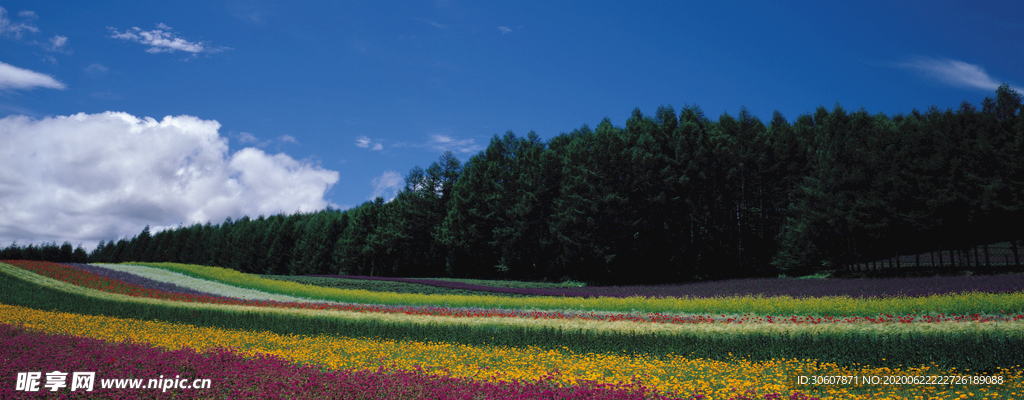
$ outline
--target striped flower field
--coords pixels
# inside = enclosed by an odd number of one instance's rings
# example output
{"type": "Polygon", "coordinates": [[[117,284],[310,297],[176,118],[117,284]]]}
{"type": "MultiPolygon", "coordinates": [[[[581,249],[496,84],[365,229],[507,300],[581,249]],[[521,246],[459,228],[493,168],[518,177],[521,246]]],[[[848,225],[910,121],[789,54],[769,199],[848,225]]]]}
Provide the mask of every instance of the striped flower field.
{"type": "MultiPolygon", "coordinates": [[[[269,392],[285,398],[676,398],[693,399],[1018,398],[1024,396],[1024,371],[1019,364],[1024,346],[1024,293],[963,293],[916,297],[874,298],[831,297],[826,299],[748,296],[703,298],[505,297],[494,295],[416,295],[344,290],[296,284],[207,267],[174,265],[124,266],[79,266],[6,260],[0,264],[0,339],[38,341],[42,355],[27,356],[11,352],[28,346],[3,345],[5,360],[49,359],[50,364],[6,364],[0,397],[43,398],[42,393],[12,392],[16,373],[31,370],[91,368],[107,378],[147,377],[172,373],[214,380],[212,391],[168,390],[173,398],[258,396],[269,392]],[[90,341],[74,348],[112,356],[56,357],[68,336],[90,341]],[[857,377],[869,383],[847,384],[817,377],[857,377]],[[242,367],[272,372],[254,375],[241,372],[242,367]],[[903,384],[870,383],[872,376],[903,384]],[[800,376],[818,380],[817,384],[802,384],[800,376]],[[274,366],[243,367],[245,363],[274,366]]],[[[129,398],[142,392],[110,389],[96,396],[129,398]]]]}

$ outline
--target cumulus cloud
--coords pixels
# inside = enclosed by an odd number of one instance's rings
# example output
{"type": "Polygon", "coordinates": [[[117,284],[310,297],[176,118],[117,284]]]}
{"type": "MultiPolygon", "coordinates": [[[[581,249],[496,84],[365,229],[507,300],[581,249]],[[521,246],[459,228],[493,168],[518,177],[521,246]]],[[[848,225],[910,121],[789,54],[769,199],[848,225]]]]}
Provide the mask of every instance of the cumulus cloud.
{"type": "Polygon", "coordinates": [[[898,67],[918,71],[930,78],[938,80],[948,85],[957,87],[979,89],[993,91],[1002,83],[989,76],[982,66],[951,59],[940,59],[925,57],[920,57],[908,62],[894,64],[898,67]]]}
{"type": "Polygon", "coordinates": [[[219,135],[220,123],[189,116],[165,117],[159,121],[149,117],[141,118],[122,112],[107,112],[100,114],[80,114],[36,119],[21,115],[0,118],[0,153],[5,165],[0,171],[0,243],[8,244],[15,239],[22,244],[66,240],[92,247],[99,241],[135,235],[147,224],[155,227],[207,221],[219,222],[230,216],[306,212],[326,208],[325,192],[339,180],[339,173],[298,161],[285,154],[271,155],[250,146],[229,155],[227,139],[219,135]]]}
{"type": "Polygon", "coordinates": [[[115,28],[111,27],[106,28],[112,32],[111,38],[126,40],[135,42],[150,46],[145,52],[154,53],[182,51],[194,54],[203,53],[216,53],[226,49],[222,47],[210,47],[206,42],[190,42],[177,36],[172,30],[172,28],[160,22],[155,30],[148,31],[144,31],[137,27],[133,27],[122,33],[115,28]]]}
{"type": "Polygon", "coordinates": [[[428,142],[428,146],[440,152],[451,151],[454,153],[473,153],[478,152],[484,148],[476,143],[474,139],[463,139],[459,140],[455,139],[450,136],[441,134],[433,134],[430,141],[428,142]]]}
{"type": "Polygon", "coordinates": [[[356,143],[357,147],[365,148],[369,148],[372,150],[379,151],[383,149],[382,143],[378,142],[374,143],[371,139],[365,136],[357,138],[356,143]]]}
{"type": "Polygon", "coordinates": [[[402,188],[404,180],[400,174],[394,171],[385,171],[382,175],[375,178],[371,181],[374,187],[374,191],[372,196],[367,199],[373,200],[377,197],[382,197],[387,201],[389,201],[395,197],[398,190],[402,188]]]}
{"type": "Polygon", "coordinates": [[[65,85],[48,75],[17,67],[1,62],[0,63],[0,90],[13,89],[31,89],[37,87],[60,89],[64,89],[65,85]]]}

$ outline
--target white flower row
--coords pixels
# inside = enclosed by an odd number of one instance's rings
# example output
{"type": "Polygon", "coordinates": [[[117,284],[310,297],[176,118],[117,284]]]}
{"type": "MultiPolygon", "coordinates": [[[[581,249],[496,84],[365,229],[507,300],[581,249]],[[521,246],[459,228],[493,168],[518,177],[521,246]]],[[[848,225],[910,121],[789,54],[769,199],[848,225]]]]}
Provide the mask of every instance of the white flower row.
{"type": "Polygon", "coordinates": [[[214,295],[249,300],[271,300],[285,302],[314,302],[337,303],[331,301],[301,298],[292,296],[268,293],[251,289],[242,288],[212,281],[192,277],[179,273],[158,268],[134,265],[104,264],[90,264],[100,267],[132,274],[156,281],[174,284],[194,290],[214,295]]]}

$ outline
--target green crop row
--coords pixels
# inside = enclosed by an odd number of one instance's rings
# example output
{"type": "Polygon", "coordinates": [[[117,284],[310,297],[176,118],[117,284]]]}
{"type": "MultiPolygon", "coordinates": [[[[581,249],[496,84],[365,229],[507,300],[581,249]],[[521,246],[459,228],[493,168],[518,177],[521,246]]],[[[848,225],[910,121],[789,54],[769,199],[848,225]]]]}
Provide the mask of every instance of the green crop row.
{"type": "MultiPolygon", "coordinates": [[[[293,282],[313,286],[328,288],[352,290],[363,290],[376,292],[422,294],[432,294],[443,295],[447,294],[466,295],[480,295],[482,291],[448,288],[416,283],[389,281],[326,277],[300,276],[274,275],[266,275],[265,278],[282,281],[293,282]]],[[[514,294],[500,294],[501,297],[523,297],[526,295],[514,294]]]]}
{"type": "MultiPolygon", "coordinates": [[[[936,364],[941,367],[977,371],[994,371],[1001,367],[1017,365],[1024,356],[1024,331],[1019,323],[861,324],[796,325],[776,324],[698,324],[644,331],[644,324],[590,323],[550,321],[544,322],[511,318],[462,318],[297,310],[186,303],[140,298],[100,292],[45,278],[20,269],[0,264],[0,302],[38,309],[184,323],[195,325],[302,335],[330,334],[351,337],[365,337],[521,347],[533,346],[579,353],[628,353],[654,355],[678,354],[696,358],[723,360],[739,357],[755,360],[782,359],[813,359],[847,365],[867,365],[882,367],[936,364]]],[[[663,324],[645,324],[651,328],[663,324]]]]}
{"type": "Polygon", "coordinates": [[[502,280],[467,279],[457,278],[425,278],[442,281],[446,281],[494,287],[513,288],[527,288],[550,289],[564,288],[581,287],[586,286],[586,283],[568,280],[560,283],[542,282],[514,281],[502,280]]]}
{"type": "Polygon", "coordinates": [[[426,305],[458,307],[505,308],[550,310],[559,309],[702,314],[750,314],[780,316],[791,315],[808,316],[877,316],[881,314],[901,315],[934,313],[957,314],[996,314],[1024,312],[1024,292],[1005,294],[975,293],[910,297],[876,298],[857,299],[846,297],[801,298],[746,296],[715,298],[656,298],[634,297],[625,298],[535,297],[514,297],[487,295],[468,295],[395,293],[329,288],[271,279],[223,268],[169,263],[135,263],[141,265],[162,268],[198,278],[212,280],[235,286],[298,297],[313,298],[355,303],[397,305],[426,305]]]}

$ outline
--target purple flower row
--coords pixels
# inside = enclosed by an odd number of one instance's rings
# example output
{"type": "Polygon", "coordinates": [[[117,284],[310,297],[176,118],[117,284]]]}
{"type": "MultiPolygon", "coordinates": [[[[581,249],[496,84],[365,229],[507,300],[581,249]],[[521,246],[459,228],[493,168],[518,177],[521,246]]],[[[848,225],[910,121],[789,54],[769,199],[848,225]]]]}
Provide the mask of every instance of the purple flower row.
{"type": "Polygon", "coordinates": [[[95,339],[63,335],[49,335],[0,324],[0,358],[6,361],[0,365],[0,399],[34,399],[49,395],[72,395],[88,398],[96,397],[120,399],[161,398],[372,399],[662,399],[668,398],[637,383],[612,385],[591,383],[568,387],[557,386],[551,377],[532,382],[509,382],[495,383],[465,379],[430,376],[418,371],[379,369],[375,371],[324,371],[314,365],[300,365],[272,356],[247,358],[227,349],[204,353],[198,353],[190,349],[166,351],[135,343],[110,343],[95,339]],[[162,375],[164,379],[177,377],[191,382],[196,379],[210,379],[210,389],[123,389],[101,388],[104,379],[144,379],[143,384],[162,375]],[[39,383],[40,392],[16,391],[17,373],[34,372],[46,373],[56,371],[68,373],[67,386],[54,393],[44,386],[46,379],[45,374],[39,383]],[[96,372],[92,392],[70,391],[71,375],[75,372],[96,372]]]}
{"type": "Polygon", "coordinates": [[[446,288],[485,292],[543,296],[606,297],[684,297],[703,298],[754,295],[771,296],[788,296],[796,298],[812,297],[843,296],[859,298],[907,296],[911,297],[972,292],[1006,293],[1024,290],[1024,273],[1002,275],[981,275],[946,277],[875,278],[867,279],[809,279],[757,278],[677,284],[638,286],[613,286],[551,289],[535,288],[506,288],[431,279],[375,277],[344,275],[312,275],[308,276],[402,282],[420,284],[446,288]]]}

